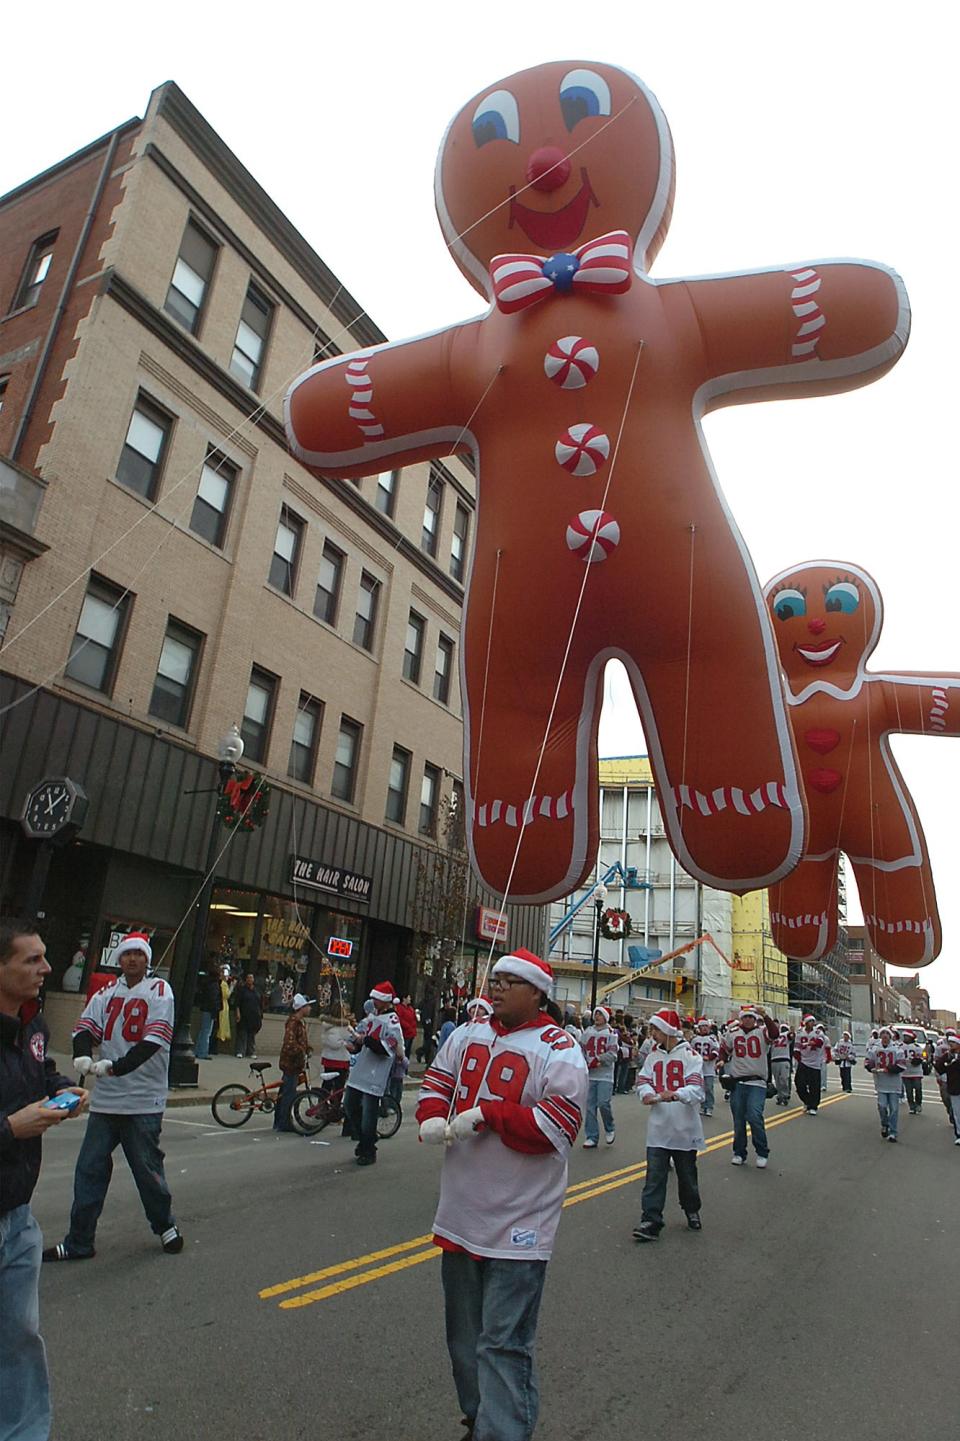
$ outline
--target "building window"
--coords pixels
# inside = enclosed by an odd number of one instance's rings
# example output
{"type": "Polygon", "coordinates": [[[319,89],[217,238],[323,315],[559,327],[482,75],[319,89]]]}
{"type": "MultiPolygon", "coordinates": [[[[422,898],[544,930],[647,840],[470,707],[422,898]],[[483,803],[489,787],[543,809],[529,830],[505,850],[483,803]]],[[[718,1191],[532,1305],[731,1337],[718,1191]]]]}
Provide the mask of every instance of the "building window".
{"type": "Polygon", "coordinates": [[[336,750],[331,789],[331,794],[342,801],[351,802],[354,797],[362,731],[362,727],[356,722],[342,715],[336,750]]]}
{"type": "Polygon", "coordinates": [[[411,609],[408,622],[402,672],[404,678],[415,684],[419,684],[421,670],[425,625],[424,619],[411,609]]]}
{"type": "Polygon", "coordinates": [[[257,667],[253,667],[251,674],[241,727],[245,758],[251,761],[263,763],[267,753],[277,685],[276,677],[257,667]]]}
{"type": "Polygon", "coordinates": [[[421,795],[418,828],[421,835],[436,836],[437,822],[437,813],[440,785],[440,772],[438,768],[428,763],[425,766],[421,789],[421,795]]]}
{"type": "Polygon", "coordinates": [[[378,477],[375,495],[375,507],[389,518],[393,519],[396,495],[396,485],[398,472],[394,470],[381,473],[378,477]]]}
{"type": "Polygon", "coordinates": [[[379,602],[380,583],[375,577],[364,571],[361,576],[359,594],[353,634],[353,643],[372,653],[374,645],[376,621],[379,602]]]}
{"type": "Polygon", "coordinates": [[[288,768],[288,774],[294,779],[306,785],[312,785],[313,781],[322,720],[323,707],[321,702],[301,692],[293,731],[288,768]]]}
{"type": "Polygon", "coordinates": [[[203,636],[170,617],[168,622],[148,713],[184,730],[188,724],[203,636]]]}
{"type": "Polygon", "coordinates": [[[210,451],[204,464],[190,522],[190,529],[217,548],[223,547],[232,495],[238,472],[236,467],[216,451],[210,451]]]}
{"type": "Polygon", "coordinates": [[[343,553],[327,541],[323,548],[314,603],[314,614],[320,619],[333,626],[337,620],[345,559],[343,553]]]}
{"type": "Polygon", "coordinates": [[[422,530],[421,547],[429,556],[436,557],[438,543],[443,491],[442,483],[432,472],[428,483],[422,530]]]}
{"type": "Polygon", "coordinates": [[[197,333],[204,303],[213,271],[218,247],[193,221],[188,221],[165,302],[165,310],[193,334],[197,333]]]}
{"type": "Polygon", "coordinates": [[[454,643],[448,637],[441,635],[438,641],[433,689],[433,697],[445,705],[449,703],[450,688],[453,665],[454,643]]]}
{"type": "Polygon", "coordinates": [[[451,548],[450,573],[458,581],[463,581],[465,572],[470,519],[469,512],[462,504],[458,503],[456,507],[451,548]]]}
{"type": "Polygon", "coordinates": [[[297,570],[304,528],[304,521],[284,505],[281,512],[269,574],[270,584],[290,597],[294,594],[297,570]]]}
{"type": "Polygon", "coordinates": [[[387,820],[402,826],[405,821],[411,757],[410,753],[401,747],[394,746],[389,774],[385,816],[387,820]]]}
{"type": "Polygon", "coordinates": [[[171,419],[141,394],[136,401],[117,468],[116,477],[119,482],[152,502],[155,497],[172,425],[171,419]]]}
{"type": "Polygon", "coordinates": [[[262,367],[263,358],[272,321],[274,306],[260,290],[251,283],[244,302],[230,365],[230,369],[236,378],[253,390],[258,390],[262,367]]]}
{"type": "Polygon", "coordinates": [[[92,575],[84,600],[65,672],[70,678],[107,695],[111,694],[130,603],[130,593],[92,575]]]}
{"type": "Polygon", "coordinates": [[[58,232],[54,231],[37,239],[32,246],[26,267],[12,308],[16,310],[35,305],[39,298],[40,291],[50,268],[58,232]]]}

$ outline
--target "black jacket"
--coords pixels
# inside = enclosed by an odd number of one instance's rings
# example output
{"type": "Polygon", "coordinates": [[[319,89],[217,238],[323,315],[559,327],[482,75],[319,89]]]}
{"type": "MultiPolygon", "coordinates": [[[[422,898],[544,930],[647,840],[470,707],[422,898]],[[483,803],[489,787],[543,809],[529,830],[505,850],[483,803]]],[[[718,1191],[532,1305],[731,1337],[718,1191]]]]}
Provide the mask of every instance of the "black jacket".
{"type": "Polygon", "coordinates": [[[33,1102],[54,1096],[59,1090],[74,1084],[68,1077],[58,1074],[55,1064],[46,1054],[49,1038],[48,1027],[40,1014],[25,1024],[12,1017],[0,1013],[0,1215],[30,1202],[41,1167],[42,1137],[16,1140],[7,1121],[8,1116],[33,1102]]]}
{"type": "Polygon", "coordinates": [[[220,978],[216,975],[211,975],[206,978],[201,991],[199,1009],[203,1012],[218,1015],[222,1007],[222,995],[220,978]]]}
{"type": "Polygon", "coordinates": [[[255,988],[250,988],[245,985],[241,985],[235,988],[230,998],[231,1007],[240,1013],[240,1022],[249,1032],[254,1033],[258,1032],[262,1024],[262,1010],[259,992],[255,988]]]}
{"type": "Polygon", "coordinates": [[[934,1067],[938,1075],[943,1076],[946,1081],[947,1095],[960,1095],[960,1054],[952,1052],[934,1062],[934,1067]]]}

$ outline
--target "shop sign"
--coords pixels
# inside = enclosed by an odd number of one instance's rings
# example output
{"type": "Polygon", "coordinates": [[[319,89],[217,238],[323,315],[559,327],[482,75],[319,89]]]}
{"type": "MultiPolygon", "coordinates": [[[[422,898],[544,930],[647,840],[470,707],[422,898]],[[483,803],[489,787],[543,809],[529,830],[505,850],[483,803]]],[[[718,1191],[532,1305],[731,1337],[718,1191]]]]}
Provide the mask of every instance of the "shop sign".
{"type": "Polygon", "coordinates": [[[350,939],[335,937],[331,936],[328,940],[327,945],[327,954],[330,958],[341,959],[348,959],[352,956],[353,943],[350,939]]]}
{"type": "Polygon", "coordinates": [[[479,939],[498,942],[506,946],[508,935],[508,918],[495,909],[478,905],[476,919],[476,932],[479,939]]]}
{"type": "Polygon", "coordinates": [[[361,875],[337,866],[328,866],[309,858],[293,855],[291,859],[291,879],[294,884],[332,895],[364,903],[369,903],[373,877],[361,875]]]}

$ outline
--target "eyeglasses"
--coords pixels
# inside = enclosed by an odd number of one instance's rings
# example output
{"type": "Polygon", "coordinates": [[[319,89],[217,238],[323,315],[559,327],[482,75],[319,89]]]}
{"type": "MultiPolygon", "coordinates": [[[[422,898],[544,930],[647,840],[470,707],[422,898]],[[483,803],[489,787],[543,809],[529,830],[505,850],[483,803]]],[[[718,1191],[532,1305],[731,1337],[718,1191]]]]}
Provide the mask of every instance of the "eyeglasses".
{"type": "Polygon", "coordinates": [[[518,977],[508,976],[494,976],[489,979],[489,988],[496,989],[507,990],[522,984],[529,984],[518,977]]]}

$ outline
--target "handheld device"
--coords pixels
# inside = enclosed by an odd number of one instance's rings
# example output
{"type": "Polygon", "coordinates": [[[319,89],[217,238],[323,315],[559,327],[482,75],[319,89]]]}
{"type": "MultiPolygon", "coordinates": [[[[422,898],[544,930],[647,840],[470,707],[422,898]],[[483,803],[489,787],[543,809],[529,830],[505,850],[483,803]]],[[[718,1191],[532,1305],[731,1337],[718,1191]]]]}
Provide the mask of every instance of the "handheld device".
{"type": "Polygon", "coordinates": [[[44,1102],[43,1107],[49,1109],[62,1110],[70,1112],[76,1109],[81,1103],[81,1096],[71,1092],[65,1092],[44,1102]]]}

